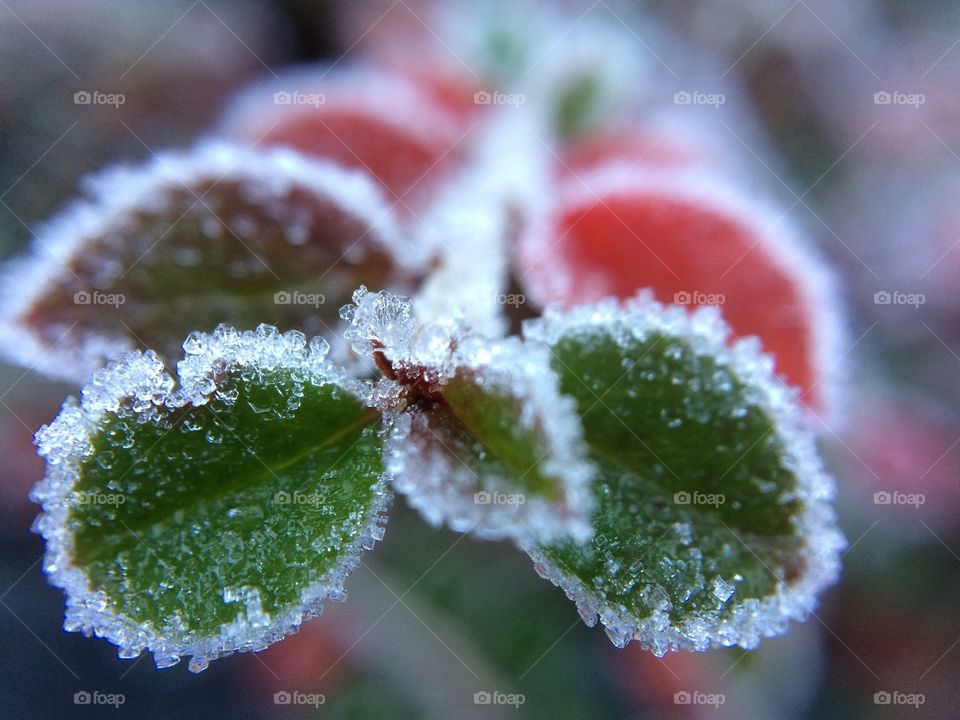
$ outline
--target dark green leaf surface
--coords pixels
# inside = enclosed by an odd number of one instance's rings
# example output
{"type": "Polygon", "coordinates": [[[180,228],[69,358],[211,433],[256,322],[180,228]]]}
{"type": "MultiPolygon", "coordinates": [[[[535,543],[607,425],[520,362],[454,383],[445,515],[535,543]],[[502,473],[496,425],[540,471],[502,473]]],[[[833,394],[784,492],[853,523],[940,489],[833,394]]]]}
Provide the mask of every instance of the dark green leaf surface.
{"type": "MultiPolygon", "coordinates": [[[[285,634],[324,597],[342,595],[342,579],[352,567],[361,548],[380,533],[374,525],[384,502],[382,447],[374,414],[338,383],[296,366],[240,365],[228,359],[211,364],[216,389],[205,404],[175,399],[145,415],[133,409],[137,399],[127,397],[96,415],[89,430],[90,454],[57,460],[73,464],[74,476],[60,508],[70,564],[82,570],[92,591],[103,595],[106,614],[146,635],[160,665],[183,653],[195,655],[200,666],[220,651],[262,647],[285,634]]],[[[67,409],[42,438],[41,450],[53,461],[55,436],[67,431],[71,413],[67,409]]],[[[121,635],[111,638],[124,649],[137,651],[138,640],[121,635]]],[[[48,513],[57,496],[48,491],[42,498],[48,513]]],[[[109,637],[118,627],[107,626],[109,637]]]]}
{"type": "MultiPolygon", "coordinates": [[[[562,392],[575,399],[592,459],[598,469],[592,488],[598,505],[593,517],[595,535],[589,543],[560,542],[531,550],[541,572],[572,592],[586,618],[600,616],[618,646],[636,638],[660,653],[672,647],[706,648],[710,643],[755,645],[756,637],[779,629],[784,617],[803,613],[781,597],[794,583],[803,585],[831,574],[835,558],[822,573],[809,548],[807,505],[811,500],[810,483],[825,483],[816,460],[803,456],[813,445],[802,437],[803,453],[788,444],[794,437],[763,393],[777,392],[776,383],[758,388],[755,379],[763,361],[740,366],[719,342],[713,350],[678,316],[644,329],[644,315],[637,312],[603,322],[576,322],[549,337],[562,392]],[[812,475],[805,479],[797,473],[802,467],[812,475]]],[[[835,528],[827,527],[823,538],[828,549],[837,536],[835,528]]],[[[652,321],[662,317],[660,307],[645,305],[652,321]]],[[[586,309],[577,318],[590,317],[586,309]]]]}
{"type": "Polygon", "coordinates": [[[431,419],[431,423],[440,426],[460,426],[461,434],[473,439],[471,444],[477,444],[476,462],[479,476],[500,476],[512,479],[511,489],[550,500],[560,500],[564,494],[563,480],[545,472],[542,461],[550,452],[550,443],[542,425],[526,426],[520,421],[523,411],[523,399],[510,395],[503,389],[482,384],[476,373],[460,370],[443,387],[441,393],[447,405],[437,410],[438,416],[431,419]]]}

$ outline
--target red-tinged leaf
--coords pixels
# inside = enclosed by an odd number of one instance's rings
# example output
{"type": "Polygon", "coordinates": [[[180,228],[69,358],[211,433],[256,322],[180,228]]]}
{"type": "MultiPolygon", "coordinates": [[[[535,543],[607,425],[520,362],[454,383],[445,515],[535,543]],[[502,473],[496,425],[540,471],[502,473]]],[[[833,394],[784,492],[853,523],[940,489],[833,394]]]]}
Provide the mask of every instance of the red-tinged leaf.
{"type": "Polygon", "coordinates": [[[288,72],[278,79],[247,91],[240,96],[224,122],[224,132],[237,140],[287,146],[309,154],[331,159],[348,167],[364,169],[377,178],[401,209],[420,206],[463,155],[460,141],[469,125],[437,100],[435,87],[424,87],[404,76],[366,68],[349,69],[313,67],[288,72]]]}
{"type": "Polygon", "coordinates": [[[516,337],[497,340],[468,333],[457,322],[418,325],[409,300],[390,293],[370,293],[362,287],[354,295],[354,304],[343,308],[343,317],[351,323],[346,335],[357,355],[373,355],[386,379],[372,388],[367,403],[382,410],[387,428],[387,467],[395,487],[433,525],[445,524],[455,531],[468,531],[483,538],[508,538],[528,542],[573,538],[584,542],[592,533],[588,518],[594,504],[588,487],[594,469],[586,459],[586,450],[573,401],[561,395],[546,346],[522,342],[516,337]]]}
{"type": "Polygon", "coordinates": [[[777,373],[792,385],[802,388],[804,404],[818,412],[830,407],[831,374],[839,358],[836,352],[835,303],[830,291],[830,279],[811,253],[796,240],[784,218],[704,177],[676,173],[666,176],[613,164],[598,171],[562,182],[551,207],[521,240],[518,255],[519,273],[532,300],[542,303],[560,303],[568,307],[606,297],[628,298],[647,286],[661,302],[689,305],[717,305],[738,337],[758,335],[765,350],[775,356],[777,373]]]}
{"type": "Polygon", "coordinates": [[[378,185],[364,174],[284,150],[250,151],[216,142],[182,153],[166,153],[143,165],[109,170],[89,181],[89,198],[74,204],[40,231],[33,254],[8,269],[0,285],[3,312],[0,316],[0,348],[9,359],[55,377],[81,382],[117,352],[141,345],[153,347],[166,362],[178,356],[183,336],[198,328],[210,328],[224,321],[251,328],[264,320],[315,334],[332,335],[338,309],[359,282],[400,283],[416,274],[417,254],[401,234],[378,185]]]}

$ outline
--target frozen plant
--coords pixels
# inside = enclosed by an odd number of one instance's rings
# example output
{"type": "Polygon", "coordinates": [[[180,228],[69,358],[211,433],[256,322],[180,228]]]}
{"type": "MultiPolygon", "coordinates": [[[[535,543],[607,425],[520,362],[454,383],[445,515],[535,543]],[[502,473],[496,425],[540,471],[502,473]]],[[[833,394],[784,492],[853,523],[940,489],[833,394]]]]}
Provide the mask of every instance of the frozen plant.
{"type": "Polygon", "coordinates": [[[67,594],[66,629],[108,638],[126,658],[150,650],[160,668],[187,656],[194,671],[223,654],[263,649],[320,612],[323,600],[345,598],[345,579],[383,536],[392,492],[400,492],[430,524],[514,544],[531,556],[535,571],[563,589],[589,626],[599,621],[618,648],[634,640],[655,653],[737,645],[749,649],[812,612],[819,592],[836,578],[843,541],[832,510],[833,484],[818,455],[811,420],[835,405],[830,363],[836,336],[830,280],[818,260],[779,218],[698,160],[698,148],[653,156],[644,132],[614,133],[644,83],[607,78],[630,46],[615,28],[588,26],[584,32],[618,36],[602,63],[603,45],[574,33],[572,50],[528,80],[501,56],[478,56],[472,70],[375,55],[357,68],[300,69],[243,94],[213,137],[190,150],[161,154],[144,166],[113,169],[87,182],[87,198],[69,207],[41,232],[34,253],[6,270],[1,333],[10,359],[84,387],[36,437],[48,471],[32,495],[43,508],[35,527],[47,541],[45,571],[67,594]]]}

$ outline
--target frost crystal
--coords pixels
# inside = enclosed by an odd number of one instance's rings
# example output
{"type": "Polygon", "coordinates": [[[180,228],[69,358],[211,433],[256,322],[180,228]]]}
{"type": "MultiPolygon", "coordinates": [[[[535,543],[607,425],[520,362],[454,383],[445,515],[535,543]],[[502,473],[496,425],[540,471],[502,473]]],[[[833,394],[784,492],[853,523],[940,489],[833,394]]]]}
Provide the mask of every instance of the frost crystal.
{"type": "MultiPolygon", "coordinates": [[[[279,333],[276,328],[263,325],[254,331],[240,332],[222,325],[211,334],[194,333],[184,341],[185,358],[178,364],[179,387],[153,352],[130,352],[98,371],[83,390],[81,402],[68,398],[56,420],[36,433],[39,454],[47,460],[47,473],[31,495],[44,509],[34,526],[47,542],[44,568],[53,583],[68,594],[64,629],[106,638],[118,646],[120,657],[133,658],[145,649],[153,651],[157,667],[169,667],[185,656],[192,656],[190,670],[203,670],[211,659],[237,651],[257,651],[297,630],[301,622],[320,613],[323,599],[344,599],[344,578],[358,566],[360,554],[381,539],[391,496],[384,474],[376,481],[364,515],[348,518],[352,539],[337,551],[336,560],[318,580],[300,590],[299,601],[270,614],[259,589],[251,586],[222,587],[222,601],[236,605],[236,618],[209,635],[193,631],[188,618],[168,619],[162,629],[139,622],[118,610],[118,599],[107,594],[100,583],[89,575],[87,565],[76,561],[77,526],[69,519],[88,459],[93,458],[99,464],[110,462],[102,448],[95,450],[92,442],[110,417],[131,417],[138,424],[164,423],[167,415],[189,407],[201,407],[214,402],[222,413],[236,401],[236,391],[226,379],[232,376],[261,382],[260,388],[268,391],[276,370],[298,387],[335,387],[334,391],[357,396],[357,384],[325,360],[329,347],[325,341],[308,342],[300,332],[279,333]]],[[[269,405],[262,408],[278,421],[296,416],[299,398],[290,396],[289,381],[267,393],[269,405]]],[[[228,528],[218,537],[224,557],[243,551],[240,537],[228,528]]],[[[185,458],[180,461],[185,473],[201,472],[205,458],[185,458]]],[[[239,506],[225,514],[239,522],[246,510],[239,506]]],[[[216,446],[215,427],[206,428],[208,444],[216,446]]],[[[185,423],[178,430],[185,433],[204,432],[185,423]]],[[[164,434],[177,431],[172,424],[164,434]]],[[[153,535],[147,545],[160,541],[153,535]]],[[[121,491],[120,483],[110,491],[121,491]]]]}
{"type": "Polygon", "coordinates": [[[592,473],[573,400],[560,394],[547,347],[537,343],[524,343],[518,338],[494,340],[467,332],[455,321],[416,326],[409,301],[388,293],[369,293],[362,287],[342,315],[352,324],[346,333],[357,353],[382,352],[398,378],[373,385],[368,402],[383,410],[388,431],[386,463],[394,485],[428,521],[489,538],[546,539],[567,536],[582,542],[593,533],[588,519],[594,503],[588,487],[592,473]],[[516,445],[499,444],[506,438],[515,439],[516,445]]]}
{"type": "MultiPolygon", "coordinates": [[[[732,372],[746,390],[743,404],[761,409],[772,421],[773,440],[781,448],[782,464],[797,480],[791,496],[781,501],[799,501],[799,510],[789,518],[798,544],[794,576],[778,574],[773,592],[762,598],[740,598],[737,587],[742,577],[697,578],[698,585],[708,590],[720,612],[693,613],[673,605],[668,592],[677,588],[652,584],[632,589],[652,613],[646,617],[637,617],[621,605],[607,603],[597,590],[555,563],[541,545],[526,545],[539,574],[565,590],[589,626],[599,618],[613,642],[620,647],[635,639],[659,656],[672,649],[704,650],[712,646],[740,646],[752,650],[762,638],[784,632],[790,620],[804,620],[815,607],[817,594],[836,579],[844,539],[837,527],[831,500],[834,494],[834,483],[824,470],[802,410],[797,401],[797,391],[786,387],[772,373],[772,358],[760,354],[755,339],[741,340],[728,347],[729,331],[715,308],[705,308],[689,314],[681,307],[665,307],[655,302],[648,291],[623,304],[610,301],[581,306],[565,313],[551,308],[542,319],[527,323],[523,336],[554,346],[564,338],[587,337],[599,329],[625,347],[628,341],[660,335],[684,341],[696,355],[709,357],[732,372]]],[[[689,524],[673,524],[674,541],[686,553],[696,553],[689,524]]],[[[621,578],[618,556],[612,553],[603,572],[610,578],[621,578]]],[[[645,560],[637,557],[637,570],[628,574],[634,584],[645,560]]],[[[671,558],[663,556],[661,569],[669,578],[671,558]]],[[[609,550],[600,549],[600,560],[609,550]]]]}

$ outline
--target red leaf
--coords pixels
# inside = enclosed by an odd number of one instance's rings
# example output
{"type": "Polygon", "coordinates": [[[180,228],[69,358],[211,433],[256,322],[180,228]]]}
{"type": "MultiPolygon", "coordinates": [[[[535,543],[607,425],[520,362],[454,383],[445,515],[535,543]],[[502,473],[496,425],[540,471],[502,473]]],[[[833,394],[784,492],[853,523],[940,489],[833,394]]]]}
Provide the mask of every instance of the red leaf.
{"type": "Polygon", "coordinates": [[[713,304],[720,306],[724,317],[738,336],[757,335],[765,351],[774,355],[778,374],[802,389],[805,405],[819,411],[825,408],[830,382],[825,376],[835,336],[827,277],[807,251],[796,242],[782,218],[700,176],[656,173],[623,165],[609,165],[601,170],[560,182],[555,201],[520,241],[518,259],[520,274],[532,299],[542,304],[554,302],[569,306],[606,297],[629,298],[640,288],[650,287],[660,302],[692,305],[713,304]]]}
{"type": "Polygon", "coordinates": [[[348,167],[368,170],[383,186],[399,206],[411,211],[422,204],[463,157],[465,146],[461,141],[469,125],[464,116],[462,96],[448,86],[446,76],[438,71],[427,81],[372,69],[312,68],[291,72],[277,80],[245,92],[226,117],[223,130],[235,140],[287,146],[312,155],[332,159],[348,167]]]}

